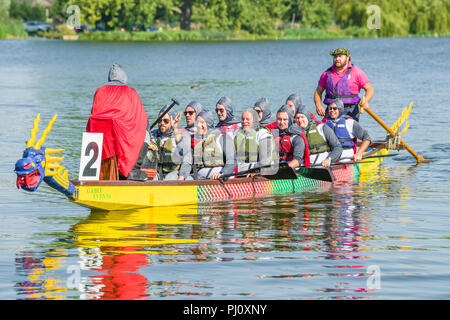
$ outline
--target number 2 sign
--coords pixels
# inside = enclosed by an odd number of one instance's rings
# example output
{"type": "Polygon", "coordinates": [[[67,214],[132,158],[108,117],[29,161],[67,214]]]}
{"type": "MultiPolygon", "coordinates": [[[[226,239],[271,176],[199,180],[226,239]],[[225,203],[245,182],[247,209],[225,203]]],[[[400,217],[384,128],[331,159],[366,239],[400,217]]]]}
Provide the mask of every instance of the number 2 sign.
{"type": "Polygon", "coordinates": [[[100,170],[102,151],[103,133],[90,133],[84,132],[83,134],[81,152],[80,161],[79,180],[99,180],[100,170]]]}

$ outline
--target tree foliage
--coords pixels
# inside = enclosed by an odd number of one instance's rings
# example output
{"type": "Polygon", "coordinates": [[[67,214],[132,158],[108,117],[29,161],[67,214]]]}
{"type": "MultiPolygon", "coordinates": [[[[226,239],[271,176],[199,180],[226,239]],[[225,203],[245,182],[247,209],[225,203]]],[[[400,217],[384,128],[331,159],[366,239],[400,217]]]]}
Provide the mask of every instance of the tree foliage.
{"type": "MultiPolygon", "coordinates": [[[[419,34],[434,32],[447,34],[450,30],[450,0],[372,0],[370,4],[355,0],[190,0],[57,0],[49,13],[54,16],[66,17],[68,5],[78,5],[81,13],[81,23],[93,26],[103,24],[108,29],[130,28],[133,26],[159,24],[177,26],[185,30],[206,30],[222,32],[237,31],[245,31],[251,34],[272,34],[289,25],[294,25],[298,28],[318,30],[326,30],[330,28],[349,30],[364,29],[370,16],[367,9],[371,4],[380,8],[380,27],[375,32],[380,36],[419,34]]],[[[34,13],[24,7],[15,0],[11,0],[10,16],[29,20],[34,13]]]]}
{"type": "Polygon", "coordinates": [[[20,19],[25,21],[34,20],[45,20],[46,16],[45,12],[45,8],[38,4],[31,6],[28,1],[24,1],[20,3],[16,0],[11,0],[9,7],[9,17],[16,19],[20,19]]]}

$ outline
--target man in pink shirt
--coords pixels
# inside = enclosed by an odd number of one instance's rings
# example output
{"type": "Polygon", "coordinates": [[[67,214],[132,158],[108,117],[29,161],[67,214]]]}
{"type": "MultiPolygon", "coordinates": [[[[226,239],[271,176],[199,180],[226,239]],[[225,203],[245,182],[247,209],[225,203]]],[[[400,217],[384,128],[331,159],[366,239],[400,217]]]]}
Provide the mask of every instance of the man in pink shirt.
{"type": "Polygon", "coordinates": [[[316,110],[319,116],[329,116],[328,112],[328,108],[325,110],[322,105],[322,95],[325,90],[326,94],[323,103],[328,105],[335,99],[340,99],[343,101],[347,115],[358,121],[360,110],[358,104],[360,100],[359,94],[361,89],[365,89],[365,104],[360,108],[368,107],[368,103],[373,97],[374,91],[365,73],[360,69],[349,62],[351,61],[349,49],[339,48],[329,53],[333,56],[333,65],[322,73],[314,94],[314,101],[316,105],[316,110]]]}

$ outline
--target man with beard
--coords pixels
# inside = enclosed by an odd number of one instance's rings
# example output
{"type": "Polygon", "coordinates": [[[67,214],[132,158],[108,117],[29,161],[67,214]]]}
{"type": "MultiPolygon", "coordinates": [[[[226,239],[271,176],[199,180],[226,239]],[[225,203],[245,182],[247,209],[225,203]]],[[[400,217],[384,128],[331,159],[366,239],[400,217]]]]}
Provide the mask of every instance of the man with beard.
{"type": "MultiPolygon", "coordinates": [[[[171,110],[162,117],[158,124],[158,128],[150,131],[149,123],[148,122],[147,134],[145,141],[148,145],[147,160],[153,165],[149,166],[155,168],[157,173],[156,177],[153,169],[143,169],[143,171],[148,174],[148,178],[152,178],[155,180],[184,180],[188,178],[192,167],[192,156],[189,135],[183,135],[180,141],[176,141],[175,127],[176,129],[182,115],[171,110]]],[[[168,109],[167,105],[160,110],[159,117],[168,109]]]]}
{"type": "Polygon", "coordinates": [[[183,134],[190,136],[191,144],[191,148],[195,147],[194,146],[194,136],[196,132],[196,125],[195,121],[197,116],[204,108],[202,104],[196,101],[191,101],[186,107],[184,113],[186,120],[186,126],[180,130],[176,130],[179,128],[174,128],[176,136],[176,140],[178,143],[181,139],[183,134]]]}
{"type": "Polygon", "coordinates": [[[358,122],[360,112],[358,104],[361,100],[359,94],[361,89],[365,89],[365,96],[364,103],[360,108],[368,107],[368,103],[373,97],[374,91],[365,73],[360,69],[350,63],[351,59],[349,50],[344,48],[339,48],[329,53],[333,56],[333,65],[322,73],[314,94],[314,100],[318,115],[328,117],[328,106],[334,99],[341,99],[344,104],[346,114],[350,116],[358,122]],[[327,107],[326,111],[322,105],[322,95],[325,90],[326,94],[323,102],[327,107]]]}

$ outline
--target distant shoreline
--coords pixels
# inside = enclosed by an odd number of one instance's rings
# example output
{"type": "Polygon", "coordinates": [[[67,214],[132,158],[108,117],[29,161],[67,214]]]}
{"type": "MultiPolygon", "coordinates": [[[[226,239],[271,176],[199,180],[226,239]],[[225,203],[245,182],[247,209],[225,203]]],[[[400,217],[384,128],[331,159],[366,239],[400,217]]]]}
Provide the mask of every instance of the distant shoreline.
{"type": "Polygon", "coordinates": [[[298,28],[288,28],[269,35],[256,35],[241,31],[232,32],[228,31],[194,30],[187,31],[183,30],[143,31],[97,31],[86,33],[76,33],[66,28],[60,28],[54,31],[45,32],[34,35],[29,35],[23,30],[14,30],[0,34],[0,39],[20,39],[33,38],[56,39],[68,41],[84,41],[147,42],[171,42],[196,41],[200,42],[219,41],[266,41],[289,40],[328,40],[335,39],[372,38],[427,37],[449,37],[450,33],[439,34],[434,32],[428,31],[416,34],[401,34],[389,36],[380,36],[376,30],[372,30],[365,28],[341,29],[337,28],[329,30],[298,28]]]}

